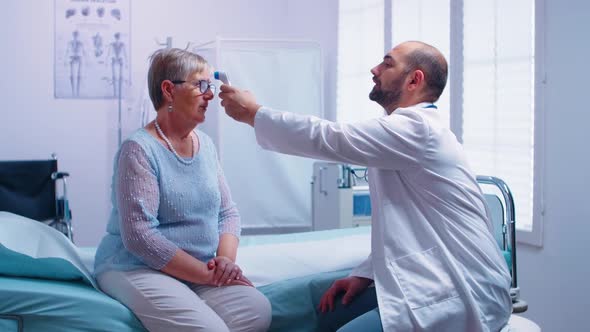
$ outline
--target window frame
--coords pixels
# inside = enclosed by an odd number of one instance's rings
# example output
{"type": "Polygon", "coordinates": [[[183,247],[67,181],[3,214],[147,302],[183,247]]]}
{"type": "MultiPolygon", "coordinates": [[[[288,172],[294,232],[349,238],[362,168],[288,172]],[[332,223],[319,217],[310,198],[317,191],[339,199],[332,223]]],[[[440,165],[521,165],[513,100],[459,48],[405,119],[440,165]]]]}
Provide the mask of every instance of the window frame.
{"type": "Polygon", "coordinates": [[[534,174],[533,179],[533,219],[531,231],[517,230],[516,239],[518,243],[523,243],[539,247],[543,247],[543,232],[545,209],[544,181],[545,177],[545,163],[544,159],[545,153],[545,100],[544,100],[546,85],[545,58],[545,0],[535,0],[535,15],[534,20],[535,24],[534,33],[535,42],[534,85],[534,147],[533,170],[534,174]]]}

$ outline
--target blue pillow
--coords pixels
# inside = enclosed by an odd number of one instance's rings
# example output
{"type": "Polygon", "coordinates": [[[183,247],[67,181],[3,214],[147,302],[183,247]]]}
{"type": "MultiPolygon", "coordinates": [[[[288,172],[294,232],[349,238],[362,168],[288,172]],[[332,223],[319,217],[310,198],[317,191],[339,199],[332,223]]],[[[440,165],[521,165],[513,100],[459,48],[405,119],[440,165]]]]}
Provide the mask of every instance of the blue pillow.
{"type": "Polygon", "coordinates": [[[86,268],[77,252],[77,248],[61,233],[51,227],[40,222],[7,212],[0,212],[0,275],[20,277],[38,278],[60,280],[81,280],[97,288],[96,284],[91,274],[86,268]]]}
{"type": "Polygon", "coordinates": [[[73,280],[78,279],[83,279],[83,275],[69,262],[61,258],[52,257],[40,258],[34,258],[11,250],[0,244],[0,274],[8,276],[25,277],[32,277],[48,279],[73,280]]]}

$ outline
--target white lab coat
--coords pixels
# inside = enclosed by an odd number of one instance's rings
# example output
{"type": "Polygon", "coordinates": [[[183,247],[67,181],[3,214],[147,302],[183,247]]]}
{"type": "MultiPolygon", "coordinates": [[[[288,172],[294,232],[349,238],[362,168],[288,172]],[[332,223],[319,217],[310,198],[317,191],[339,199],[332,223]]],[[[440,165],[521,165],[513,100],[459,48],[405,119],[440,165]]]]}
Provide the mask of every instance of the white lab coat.
{"type": "Polygon", "coordinates": [[[261,108],[255,118],[255,130],[257,141],[263,148],[294,155],[367,166],[372,208],[372,249],[369,258],[350,274],[374,279],[382,324],[385,331],[466,331],[470,332],[489,331],[498,332],[507,322],[511,312],[510,275],[500,251],[494,240],[484,198],[468,165],[462,147],[452,133],[443,123],[439,111],[423,103],[411,107],[398,109],[390,115],[354,124],[339,124],[312,117],[261,108]]]}

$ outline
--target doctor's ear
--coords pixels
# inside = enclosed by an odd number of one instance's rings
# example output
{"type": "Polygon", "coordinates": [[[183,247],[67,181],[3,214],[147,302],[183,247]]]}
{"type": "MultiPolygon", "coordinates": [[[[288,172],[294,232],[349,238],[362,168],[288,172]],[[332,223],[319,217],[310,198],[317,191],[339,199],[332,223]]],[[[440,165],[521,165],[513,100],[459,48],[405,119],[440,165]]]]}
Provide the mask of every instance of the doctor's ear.
{"type": "Polygon", "coordinates": [[[409,87],[408,85],[409,90],[414,90],[422,86],[425,81],[425,76],[423,71],[418,69],[414,71],[409,74],[409,87]]]}

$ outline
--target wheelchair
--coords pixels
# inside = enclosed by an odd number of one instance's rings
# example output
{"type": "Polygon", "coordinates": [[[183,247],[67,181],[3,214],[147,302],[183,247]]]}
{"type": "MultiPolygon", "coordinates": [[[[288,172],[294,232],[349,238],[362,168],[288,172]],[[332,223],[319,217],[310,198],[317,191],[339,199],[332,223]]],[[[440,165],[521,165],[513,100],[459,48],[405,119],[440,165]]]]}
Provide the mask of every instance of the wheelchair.
{"type": "Polygon", "coordinates": [[[45,223],[63,233],[73,243],[73,230],[71,221],[72,217],[67,194],[67,178],[70,173],[58,171],[58,160],[54,153],[51,159],[41,160],[30,160],[0,161],[0,211],[6,211],[45,223]],[[58,190],[59,182],[61,182],[61,190],[58,190]]]}

